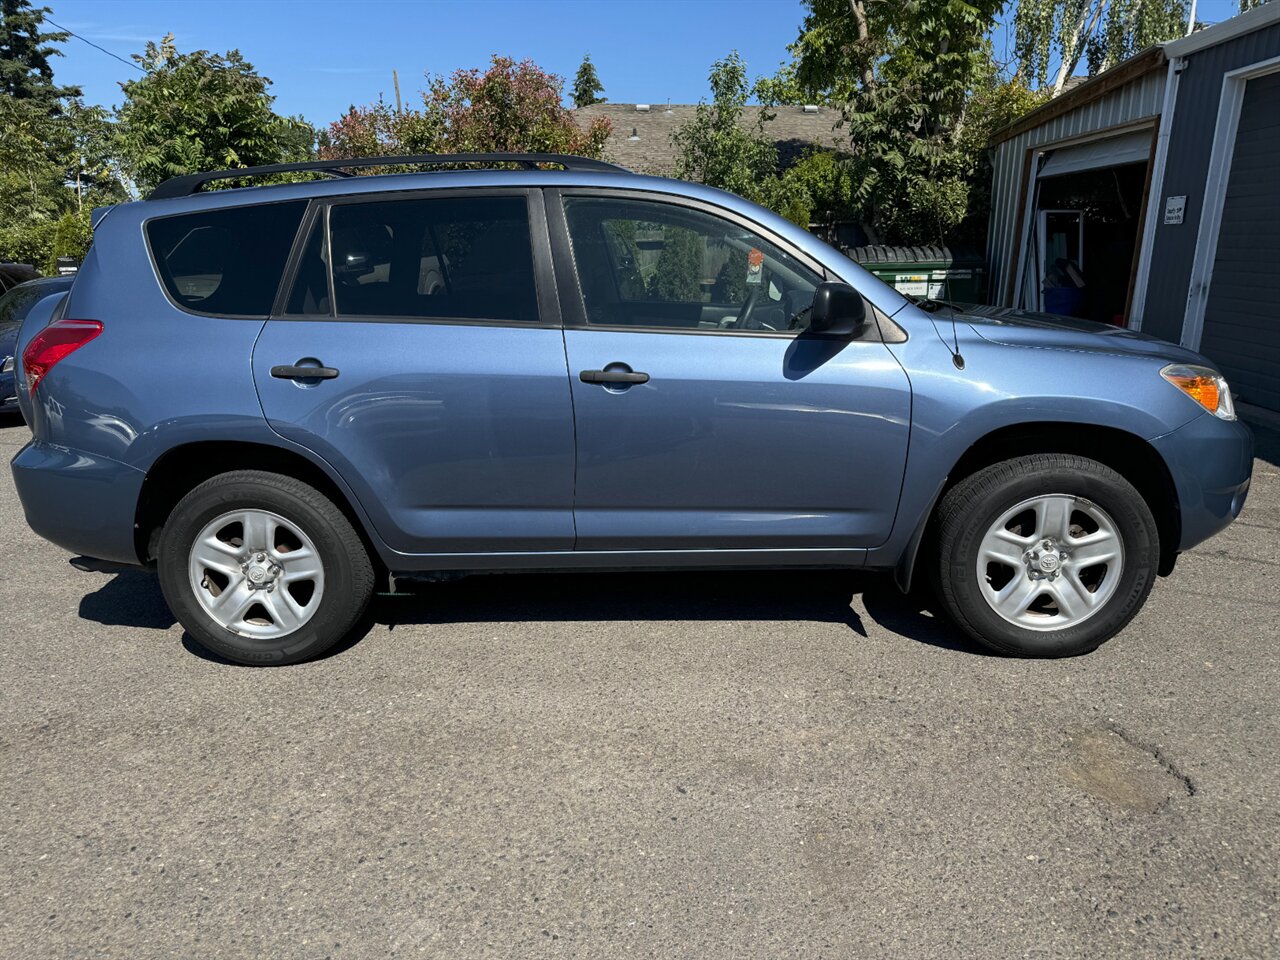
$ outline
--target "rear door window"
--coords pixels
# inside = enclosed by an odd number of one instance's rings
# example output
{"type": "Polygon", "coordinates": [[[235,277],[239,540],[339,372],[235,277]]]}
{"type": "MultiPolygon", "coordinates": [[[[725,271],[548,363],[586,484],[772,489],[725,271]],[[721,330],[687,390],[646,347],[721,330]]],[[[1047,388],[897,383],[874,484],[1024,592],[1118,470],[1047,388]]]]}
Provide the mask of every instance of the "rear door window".
{"type": "Polygon", "coordinates": [[[147,238],[160,278],[173,301],[191,312],[219,315],[265,317],[270,313],[307,201],[290,201],[185,214],[151,220],[146,227],[147,238]]]}
{"type": "MultiPolygon", "coordinates": [[[[331,263],[337,316],[469,320],[534,323],[539,320],[527,198],[523,195],[504,196],[444,197],[334,204],[329,211],[329,240],[332,256],[320,256],[331,263]]],[[[300,284],[319,285],[300,274],[300,284]]],[[[306,294],[297,293],[299,309],[306,294]]]]}

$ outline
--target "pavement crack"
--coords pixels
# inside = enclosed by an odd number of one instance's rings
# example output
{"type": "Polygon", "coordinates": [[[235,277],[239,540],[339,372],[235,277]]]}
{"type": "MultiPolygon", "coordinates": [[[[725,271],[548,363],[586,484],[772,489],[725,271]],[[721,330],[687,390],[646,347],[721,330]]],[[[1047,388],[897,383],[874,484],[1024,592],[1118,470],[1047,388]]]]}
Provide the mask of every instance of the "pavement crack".
{"type": "Polygon", "coordinates": [[[1136,737],[1121,725],[1113,721],[1108,721],[1103,725],[1130,746],[1151,755],[1164,770],[1184,788],[1188,797],[1195,797],[1200,790],[1191,777],[1182,770],[1159,746],[1136,737]]]}

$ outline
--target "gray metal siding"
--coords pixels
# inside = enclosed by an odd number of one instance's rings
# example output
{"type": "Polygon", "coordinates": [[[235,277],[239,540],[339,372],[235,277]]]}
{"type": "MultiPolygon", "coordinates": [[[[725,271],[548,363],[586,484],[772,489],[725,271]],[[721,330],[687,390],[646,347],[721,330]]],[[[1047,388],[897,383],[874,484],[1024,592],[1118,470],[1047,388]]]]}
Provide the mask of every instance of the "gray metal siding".
{"type": "Polygon", "coordinates": [[[1280,24],[1273,25],[1191,54],[1179,80],[1179,84],[1158,215],[1142,327],[1143,331],[1175,342],[1181,339],[1190,278],[1222,88],[1222,76],[1226,72],[1280,55],[1280,24]],[[1187,196],[1184,223],[1177,225],[1163,224],[1163,199],[1172,196],[1187,196]]]}
{"type": "Polygon", "coordinates": [[[1042,145],[1089,134],[1156,116],[1161,110],[1166,73],[1162,68],[1146,74],[1105,96],[998,145],[994,162],[993,185],[993,206],[989,228],[987,254],[991,272],[988,301],[996,305],[1008,305],[1005,294],[1010,272],[1016,269],[1019,246],[1017,237],[1022,225],[1016,222],[1026,150],[1042,145]]]}
{"type": "Polygon", "coordinates": [[[1280,411],[1280,238],[1280,176],[1276,171],[1280,150],[1280,72],[1247,81],[1205,313],[1201,351],[1219,365],[1243,400],[1280,411]]]}

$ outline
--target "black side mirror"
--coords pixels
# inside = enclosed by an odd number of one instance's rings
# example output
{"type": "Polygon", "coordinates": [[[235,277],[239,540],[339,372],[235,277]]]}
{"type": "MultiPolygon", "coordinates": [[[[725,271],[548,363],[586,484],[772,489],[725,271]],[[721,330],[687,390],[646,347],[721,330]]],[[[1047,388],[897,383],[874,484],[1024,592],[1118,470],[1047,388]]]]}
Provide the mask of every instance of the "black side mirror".
{"type": "Polygon", "coordinates": [[[816,288],[810,316],[809,330],[814,333],[836,336],[851,336],[859,332],[867,321],[866,304],[859,292],[846,283],[835,281],[825,281],[816,288]]]}

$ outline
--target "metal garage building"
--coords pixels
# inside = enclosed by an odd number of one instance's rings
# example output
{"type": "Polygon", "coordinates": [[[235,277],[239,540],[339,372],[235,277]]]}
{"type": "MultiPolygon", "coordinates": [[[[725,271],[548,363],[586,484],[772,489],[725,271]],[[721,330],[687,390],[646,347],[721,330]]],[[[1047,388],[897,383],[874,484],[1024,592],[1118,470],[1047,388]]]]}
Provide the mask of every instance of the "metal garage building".
{"type": "Polygon", "coordinates": [[[999,133],[995,139],[993,207],[987,251],[991,272],[991,303],[1070,314],[1125,325],[1201,350],[1221,366],[1243,401],[1280,411],[1280,1],[1144,52],[1070,90],[999,133]]]}

